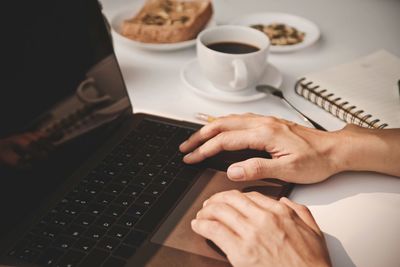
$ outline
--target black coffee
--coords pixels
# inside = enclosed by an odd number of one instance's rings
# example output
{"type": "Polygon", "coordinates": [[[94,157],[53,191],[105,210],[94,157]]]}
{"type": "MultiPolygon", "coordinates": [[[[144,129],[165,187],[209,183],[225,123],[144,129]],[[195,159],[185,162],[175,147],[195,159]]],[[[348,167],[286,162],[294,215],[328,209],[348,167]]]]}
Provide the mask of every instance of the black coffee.
{"type": "Polygon", "coordinates": [[[259,48],[249,44],[234,42],[220,42],[216,43],[208,44],[207,47],[213,50],[224,53],[233,54],[243,54],[255,52],[261,49],[259,49],[259,48]]]}

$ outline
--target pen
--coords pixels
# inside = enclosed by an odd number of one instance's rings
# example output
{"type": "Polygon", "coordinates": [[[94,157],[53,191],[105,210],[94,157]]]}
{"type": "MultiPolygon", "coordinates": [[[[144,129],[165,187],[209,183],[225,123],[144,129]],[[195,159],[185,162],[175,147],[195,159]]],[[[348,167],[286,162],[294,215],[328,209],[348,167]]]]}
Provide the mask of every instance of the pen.
{"type": "Polygon", "coordinates": [[[195,115],[196,119],[206,122],[211,122],[215,120],[217,118],[213,116],[208,114],[202,113],[198,113],[195,115]]]}

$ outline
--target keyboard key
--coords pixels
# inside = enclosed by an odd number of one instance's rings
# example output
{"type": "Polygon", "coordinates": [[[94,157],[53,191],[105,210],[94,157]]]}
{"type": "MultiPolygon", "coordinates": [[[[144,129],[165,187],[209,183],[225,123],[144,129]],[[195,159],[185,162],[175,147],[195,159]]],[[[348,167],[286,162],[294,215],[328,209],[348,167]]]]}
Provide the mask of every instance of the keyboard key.
{"type": "Polygon", "coordinates": [[[85,237],[87,237],[95,239],[99,239],[105,234],[107,230],[104,228],[97,226],[91,226],[84,234],[85,237]]]}
{"type": "MultiPolygon", "coordinates": [[[[99,181],[104,181],[104,179],[100,180],[94,180],[94,183],[91,183],[87,185],[86,184],[84,190],[85,196],[80,196],[81,198],[90,198],[86,201],[89,202],[93,196],[97,195],[102,189],[104,185],[104,184],[99,181]]],[[[84,200],[86,199],[82,199],[84,200]]]]}
{"type": "Polygon", "coordinates": [[[90,225],[95,221],[96,217],[97,216],[86,213],[81,213],[74,222],[75,224],[84,226],[85,227],[89,226],[90,225]]]}
{"type": "Polygon", "coordinates": [[[128,195],[119,195],[113,202],[113,204],[120,206],[122,206],[127,207],[131,205],[135,199],[135,197],[128,195]]]}
{"type": "Polygon", "coordinates": [[[87,228],[80,225],[73,224],[68,228],[66,229],[64,234],[65,234],[74,238],[77,238],[81,236],[87,229],[87,228]]]}
{"type": "Polygon", "coordinates": [[[120,239],[124,237],[129,231],[131,229],[124,227],[122,227],[118,225],[113,225],[109,231],[108,231],[107,235],[112,237],[120,239]]]}
{"type": "Polygon", "coordinates": [[[129,208],[128,207],[127,214],[132,215],[138,217],[142,217],[145,212],[146,212],[147,208],[147,206],[141,206],[134,204],[129,208]]]}
{"type": "Polygon", "coordinates": [[[129,175],[121,175],[119,176],[114,179],[113,178],[113,183],[120,185],[121,185],[125,188],[126,185],[130,183],[131,179],[132,178],[127,176],[129,175]]]}
{"type": "Polygon", "coordinates": [[[69,215],[74,216],[78,214],[83,208],[81,205],[75,203],[71,203],[71,204],[66,205],[63,211],[64,211],[64,213],[69,215]]]}
{"type": "Polygon", "coordinates": [[[83,237],[79,239],[78,239],[73,246],[75,248],[79,250],[87,252],[88,251],[92,249],[92,248],[96,243],[96,241],[92,239],[83,237]]]}
{"type": "Polygon", "coordinates": [[[147,237],[147,235],[146,233],[134,230],[128,234],[124,240],[124,243],[135,247],[139,247],[147,237]]]}
{"type": "Polygon", "coordinates": [[[54,241],[53,246],[60,249],[67,249],[71,247],[76,240],[76,239],[70,236],[62,235],[61,235],[54,241]]]}
{"type": "Polygon", "coordinates": [[[109,252],[104,251],[97,249],[93,249],[83,260],[80,264],[79,266],[85,267],[88,266],[101,266],[101,265],[109,255],[109,252]]]}
{"type": "Polygon", "coordinates": [[[159,149],[164,146],[167,140],[167,138],[163,138],[158,136],[155,136],[151,138],[148,144],[150,146],[153,148],[159,149]]]}
{"type": "MultiPolygon", "coordinates": [[[[89,182],[95,185],[100,185],[98,186],[102,187],[108,184],[112,179],[111,177],[104,175],[100,175],[96,174],[98,175],[93,175],[93,176],[89,182]]],[[[90,192],[88,193],[95,194],[95,192],[90,192]]]]}
{"type": "Polygon", "coordinates": [[[118,239],[106,236],[105,236],[97,243],[97,247],[105,250],[110,251],[114,250],[120,243],[120,240],[118,239]]]}
{"type": "Polygon", "coordinates": [[[169,159],[170,158],[162,155],[157,155],[149,164],[148,166],[154,168],[158,169],[159,170],[161,169],[168,164],[169,159]]]}
{"type": "Polygon", "coordinates": [[[135,251],[136,253],[136,248],[133,247],[125,244],[121,244],[114,252],[113,255],[115,255],[122,258],[127,259],[134,255],[135,251]]]}
{"type": "Polygon", "coordinates": [[[18,251],[17,252],[14,256],[15,256],[22,260],[29,262],[35,261],[39,255],[39,252],[33,249],[27,248],[25,248],[18,251]]]}
{"type": "Polygon", "coordinates": [[[70,216],[66,214],[56,214],[51,221],[53,224],[58,225],[62,227],[64,227],[71,223],[74,218],[73,216],[70,216]]]}
{"type": "Polygon", "coordinates": [[[148,167],[146,168],[142,171],[140,175],[144,177],[146,177],[150,179],[154,178],[159,172],[160,170],[158,168],[152,167],[148,167]]]}
{"type": "Polygon", "coordinates": [[[88,213],[95,215],[98,215],[103,212],[103,211],[106,207],[106,205],[105,204],[95,203],[91,203],[86,209],[85,211],[88,213]]]}
{"type": "Polygon", "coordinates": [[[135,202],[135,204],[140,205],[146,206],[150,206],[155,202],[156,198],[155,196],[142,194],[135,202]]]}
{"type": "Polygon", "coordinates": [[[102,266],[105,267],[123,267],[126,263],[125,261],[114,257],[109,257],[111,258],[108,258],[102,266]]]}
{"type": "Polygon", "coordinates": [[[115,219],[115,218],[110,216],[102,215],[102,216],[98,218],[94,224],[97,226],[102,226],[100,227],[108,228],[114,223],[115,219]]]}
{"type": "Polygon", "coordinates": [[[140,172],[144,165],[144,163],[140,164],[142,165],[137,165],[135,162],[131,164],[125,169],[127,170],[123,171],[122,175],[127,175],[132,177],[136,175],[140,172]]]}
{"type": "Polygon", "coordinates": [[[129,185],[128,188],[127,186],[123,192],[123,194],[125,194],[135,197],[139,195],[143,190],[143,187],[133,185],[129,185]]]}
{"type": "Polygon", "coordinates": [[[105,215],[108,215],[113,217],[117,217],[121,216],[124,211],[125,211],[126,207],[127,206],[110,205],[104,212],[105,215]]]}
{"type": "Polygon", "coordinates": [[[78,264],[83,258],[86,254],[80,251],[70,250],[68,251],[67,251],[65,255],[61,257],[61,258],[57,263],[55,266],[60,267],[73,267],[78,265],[78,264]]]}
{"type": "Polygon", "coordinates": [[[102,204],[107,205],[111,203],[115,198],[115,195],[103,193],[102,193],[96,198],[96,202],[102,204]]]}
{"type": "Polygon", "coordinates": [[[168,166],[161,171],[161,175],[169,177],[175,177],[179,170],[178,168],[172,166],[168,166]]]}
{"type": "Polygon", "coordinates": [[[151,183],[152,179],[151,177],[139,176],[138,176],[134,178],[131,183],[134,185],[141,186],[141,187],[145,187],[149,184],[151,183]]]}
{"type": "Polygon", "coordinates": [[[51,238],[55,238],[63,229],[61,227],[50,225],[47,226],[39,233],[43,236],[51,238]]]}
{"type": "Polygon", "coordinates": [[[31,247],[40,250],[42,250],[48,247],[52,241],[50,238],[43,237],[39,236],[34,236],[32,239],[31,247]]]}
{"type": "Polygon", "coordinates": [[[36,262],[37,263],[43,266],[54,266],[54,264],[64,253],[63,251],[55,248],[49,248],[45,250],[45,251],[39,258],[36,262]]]}
{"type": "Polygon", "coordinates": [[[124,215],[118,220],[117,224],[121,225],[125,227],[131,228],[138,220],[138,217],[137,217],[130,215],[124,215]]]}
{"type": "Polygon", "coordinates": [[[124,188],[124,186],[119,184],[117,184],[111,183],[113,184],[109,184],[104,190],[104,192],[112,195],[116,195],[120,194],[120,193],[124,188]]]}
{"type": "Polygon", "coordinates": [[[148,146],[143,150],[141,151],[141,155],[149,159],[153,158],[158,150],[158,149],[154,147],[150,147],[148,146]]]}
{"type": "Polygon", "coordinates": [[[150,184],[146,189],[144,192],[144,194],[151,195],[155,197],[159,197],[163,191],[164,189],[165,188],[158,185],[152,184],[150,184]]]}
{"type": "Polygon", "coordinates": [[[161,175],[157,177],[155,177],[155,178],[152,182],[152,184],[160,186],[164,188],[165,188],[171,183],[173,179],[172,177],[169,177],[161,175]]]}

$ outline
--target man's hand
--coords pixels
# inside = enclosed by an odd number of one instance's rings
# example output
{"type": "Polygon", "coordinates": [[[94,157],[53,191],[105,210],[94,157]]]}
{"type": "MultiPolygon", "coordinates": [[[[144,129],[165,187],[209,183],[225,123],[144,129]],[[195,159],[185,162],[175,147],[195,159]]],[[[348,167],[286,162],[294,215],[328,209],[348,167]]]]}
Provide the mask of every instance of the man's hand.
{"type": "Polygon", "coordinates": [[[203,127],[179,147],[183,153],[191,152],[184,157],[184,163],[197,163],[224,150],[232,151],[244,149],[265,150],[271,154],[272,159],[254,158],[233,164],[227,169],[228,177],[232,180],[252,180],[264,178],[278,178],[286,181],[298,183],[313,183],[321,181],[339,171],[335,157],[331,156],[335,146],[334,133],[329,133],[301,126],[285,120],[252,114],[234,115],[219,118],[203,127]]]}
{"type": "Polygon", "coordinates": [[[286,198],[277,201],[264,196],[256,192],[244,193],[234,190],[216,194],[204,202],[203,208],[197,213],[197,217],[192,222],[192,228],[195,232],[212,241],[226,254],[228,259],[233,266],[253,267],[258,266],[330,266],[330,261],[323,235],[318,227],[309,210],[304,206],[292,202],[286,198]]]}

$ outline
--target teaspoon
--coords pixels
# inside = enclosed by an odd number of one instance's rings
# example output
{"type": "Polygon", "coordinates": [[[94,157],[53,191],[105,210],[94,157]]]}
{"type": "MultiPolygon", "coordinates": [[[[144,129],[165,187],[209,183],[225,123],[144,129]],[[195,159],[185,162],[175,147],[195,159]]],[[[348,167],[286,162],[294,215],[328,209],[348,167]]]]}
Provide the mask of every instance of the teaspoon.
{"type": "Polygon", "coordinates": [[[272,86],[264,84],[260,85],[257,85],[256,88],[257,91],[268,94],[271,94],[280,99],[286,104],[298,113],[302,118],[305,121],[313,126],[317,129],[326,131],[326,129],[324,128],[319,124],[304,114],[291,104],[284,96],[281,90],[278,89],[272,86]]]}

